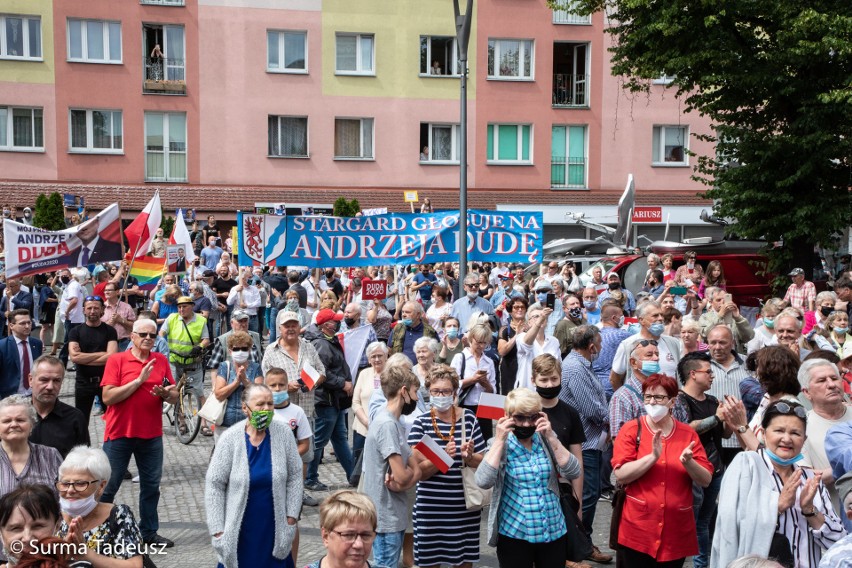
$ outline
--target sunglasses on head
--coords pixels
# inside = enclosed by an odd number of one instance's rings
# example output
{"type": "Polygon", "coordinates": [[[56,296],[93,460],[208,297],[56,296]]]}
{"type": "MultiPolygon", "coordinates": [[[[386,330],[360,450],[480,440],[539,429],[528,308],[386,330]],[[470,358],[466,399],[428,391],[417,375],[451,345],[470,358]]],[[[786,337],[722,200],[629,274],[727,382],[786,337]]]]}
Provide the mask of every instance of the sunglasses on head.
{"type": "Polygon", "coordinates": [[[650,345],[654,346],[658,346],[658,341],[654,340],[641,340],[636,344],[642,347],[646,347],[650,345]]]}
{"type": "Polygon", "coordinates": [[[805,421],[807,418],[807,411],[802,405],[796,404],[789,404],[786,402],[781,401],[776,403],[772,411],[772,412],[783,415],[794,415],[805,421]]]}
{"type": "Polygon", "coordinates": [[[103,302],[103,298],[100,296],[96,295],[92,295],[90,296],[86,296],[84,300],[84,301],[88,302],[89,301],[96,301],[103,302]]]}

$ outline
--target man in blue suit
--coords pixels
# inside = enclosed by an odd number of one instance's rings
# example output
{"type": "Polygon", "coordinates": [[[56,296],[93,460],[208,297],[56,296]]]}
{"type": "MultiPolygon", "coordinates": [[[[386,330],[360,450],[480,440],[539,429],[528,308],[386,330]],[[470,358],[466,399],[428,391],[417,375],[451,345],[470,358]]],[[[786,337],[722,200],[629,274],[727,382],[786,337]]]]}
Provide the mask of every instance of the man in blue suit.
{"type": "Polygon", "coordinates": [[[17,278],[11,278],[7,280],[5,289],[0,297],[0,337],[6,337],[9,333],[6,324],[6,319],[5,314],[10,311],[18,309],[26,309],[32,317],[34,305],[34,301],[32,293],[23,290],[21,284],[21,280],[17,278]]]}
{"type": "Polygon", "coordinates": [[[43,345],[40,340],[30,337],[32,326],[32,319],[27,309],[17,309],[9,312],[9,327],[12,333],[7,337],[0,340],[0,398],[4,398],[13,394],[31,395],[31,389],[29,384],[33,361],[42,355],[43,345]]]}

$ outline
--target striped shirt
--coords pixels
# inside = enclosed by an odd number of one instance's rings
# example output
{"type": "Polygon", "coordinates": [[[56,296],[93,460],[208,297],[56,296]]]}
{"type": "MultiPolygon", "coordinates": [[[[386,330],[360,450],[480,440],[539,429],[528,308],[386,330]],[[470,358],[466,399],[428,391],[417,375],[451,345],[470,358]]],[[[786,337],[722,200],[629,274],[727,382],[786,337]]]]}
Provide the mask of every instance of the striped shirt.
{"type": "Polygon", "coordinates": [[[0,449],[0,495],[6,495],[20,486],[26,484],[44,484],[54,489],[54,493],[58,494],[55,488],[55,482],[58,474],[58,470],[63,460],[59,451],[54,448],[28,442],[30,455],[21,473],[16,475],[8,456],[4,450],[0,449]]]}
{"type": "Polygon", "coordinates": [[[572,351],[566,357],[562,365],[561,391],[559,397],[563,401],[574,408],[579,413],[586,439],[582,446],[582,450],[602,450],[608,428],[609,416],[606,394],[602,385],[592,370],[590,362],[576,351],[572,351]]]}
{"type": "MultiPolygon", "coordinates": [[[[296,361],[276,342],[267,346],[262,361],[262,368],[264,375],[273,367],[281,368],[285,371],[289,382],[300,381],[301,371],[305,363],[309,363],[320,375],[325,375],[325,368],[314,347],[307,341],[300,338],[299,343],[298,360],[296,361]]],[[[291,402],[304,410],[309,419],[315,417],[314,406],[314,393],[304,385],[300,390],[291,394],[291,402]]]]}
{"type": "MultiPolygon", "coordinates": [[[[711,359],[711,368],[713,372],[713,382],[711,387],[707,393],[713,396],[721,402],[725,400],[725,395],[729,395],[737,399],[741,397],[740,385],[741,381],[751,376],[750,372],[746,369],[744,361],[738,354],[733,353],[734,358],[730,366],[726,368],[714,359],[711,359]]],[[[740,449],[740,445],[735,435],[722,440],[722,447],[740,449]]]]}
{"type": "Polygon", "coordinates": [[[616,391],[610,401],[609,410],[609,421],[611,437],[614,441],[621,427],[627,422],[635,419],[646,414],[642,397],[642,385],[636,377],[632,376],[626,380],[625,384],[616,391]]]}

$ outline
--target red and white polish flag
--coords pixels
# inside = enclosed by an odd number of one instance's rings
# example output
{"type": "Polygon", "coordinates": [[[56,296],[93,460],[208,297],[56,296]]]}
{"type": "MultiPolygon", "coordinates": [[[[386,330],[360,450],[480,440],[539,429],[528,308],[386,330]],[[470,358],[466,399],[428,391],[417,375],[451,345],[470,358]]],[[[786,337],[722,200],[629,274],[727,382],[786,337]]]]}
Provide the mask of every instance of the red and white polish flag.
{"type": "Polygon", "coordinates": [[[300,373],[300,377],[303,382],[309,389],[309,390],[313,390],[321,374],[308,363],[306,362],[303,367],[300,373]]]}
{"type": "Polygon", "coordinates": [[[479,402],[476,414],[477,418],[483,418],[497,420],[505,416],[505,409],[504,411],[506,396],[490,393],[482,393],[479,402]]]}
{"type": "Polygon", "coordinates": [[[454,461],[441,446],[439,446],[435,440],[427,434],[413,447],[421,453],[434,464],[439,471],[446,473],[453,464],[454,461]]]}

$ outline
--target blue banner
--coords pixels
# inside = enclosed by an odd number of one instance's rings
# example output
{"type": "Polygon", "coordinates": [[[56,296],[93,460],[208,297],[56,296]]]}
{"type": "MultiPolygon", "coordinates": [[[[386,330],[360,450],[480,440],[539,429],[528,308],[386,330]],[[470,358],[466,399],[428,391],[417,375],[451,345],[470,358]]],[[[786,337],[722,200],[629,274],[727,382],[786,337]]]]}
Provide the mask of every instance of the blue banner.
{"type": "MultiPolygon", "coordinates": [[[[455,262],[459,257],[458,229],[459,211],[443,211],[435,213],[374,215],[348,218],[319,216],[281,216],[238,213],[239,243],[239,265],[246,266],[261,264],[317,267],[358,266],[455,262]]],[[[542,212],[521,212],[469,210],[467,214],[468,232],[468,261],[542,262],[543,216],[542,212]]]]}

